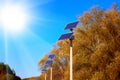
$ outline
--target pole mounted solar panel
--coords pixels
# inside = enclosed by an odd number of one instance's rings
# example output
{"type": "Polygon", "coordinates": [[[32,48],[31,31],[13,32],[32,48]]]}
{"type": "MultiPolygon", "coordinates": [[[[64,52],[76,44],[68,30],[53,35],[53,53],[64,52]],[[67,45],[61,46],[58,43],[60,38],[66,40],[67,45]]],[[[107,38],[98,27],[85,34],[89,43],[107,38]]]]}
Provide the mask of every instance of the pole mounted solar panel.
{"type": "Polygon", "coordinates": [[[44,71],[46,71],[46,69],[41,70],[44,71]]]}
{"type": "Polygon", "coordinates": [[[70,29],[70,30],[77,27],[77,26],[79,22],[78,21],[76,22],[70,23],[66,25],[65,30],[70,29]]]}
{"type": "Polygon", "coordinates": [[[79,22],[77,22],[79,21],[67,24],[67,27],[66,25],[65,30],[67,29],[71,29],[69,30],[73,33],[64,34],[60,36],[59,40],[63,40],[68,39],[70,40],[70,80],[73,80],[73,76],[72,71],[73,71],[72,67],[73,69],[72,64],[72,54],[73,56],[72,51],[72,41],[74,38],[74,33],[73,29],[76,28],[79,22]]]}
{"type": "Polygon", "coordinates": [[[73,39],[74,35],[73,37],[73,33],[66,33],[68,34],[64,34],[60,36],[59,40],[72,39],[73,39]]]}
{"type": "Polygon", "coordinates": [[[52,59],[56,56],[54,54],[51,54],[47,57],[52,59]]]}
{"type": "Polygon", "coordinates": [[[42,73],[46,72],[46,69],[44,69],[43,68],[42,73]]]}
{"type": "Polygon", "coordinates": [[[48,65],[45,65],[44,68],[47,69],[48,67],[48,65]]]}
{"type": "Polygon", "coordinates": [[[42,74],[46,72],[41,72],[42,74]]]}
{"type": "Polygon", "coordinates": [[[48,60],[47,59],[46,64],[52,64],[54,62],[52,60],[48,60]]]}

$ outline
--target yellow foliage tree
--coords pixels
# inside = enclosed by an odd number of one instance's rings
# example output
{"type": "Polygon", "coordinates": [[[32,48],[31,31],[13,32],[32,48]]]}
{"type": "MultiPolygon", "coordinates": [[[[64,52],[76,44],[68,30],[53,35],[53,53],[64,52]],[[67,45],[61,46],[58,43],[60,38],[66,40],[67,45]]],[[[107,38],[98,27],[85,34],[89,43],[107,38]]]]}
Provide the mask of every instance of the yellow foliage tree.
{"type": "MultiPolygon", "coordinates": [[[[102,9],[98,7],[96,7],[92,8],[89,12],[84,13],[83,16],[79,17],[79,20],[81,24],[80,26],[76,28],[75,33],[75,37],[73,41],[73,76],[74,80],[120,80],[120,10],[117,9],[117,5],[114,4],[114,7],[111,9],[105,11],[102,9]]],[[[69,40],[63,40],[65,41],[60,41],[56,44],[60,47],[51,49],[51,53],[53,53],[57,56],[53,65],[54,70],[53,70],[55,75],[53,75],[54,79],[55,80],[69,80],[69,40]],[[56,75],[60,75],[56,77],[56,75]]],[[[41,59],[40,63],[42,61],[41,59]]]]}

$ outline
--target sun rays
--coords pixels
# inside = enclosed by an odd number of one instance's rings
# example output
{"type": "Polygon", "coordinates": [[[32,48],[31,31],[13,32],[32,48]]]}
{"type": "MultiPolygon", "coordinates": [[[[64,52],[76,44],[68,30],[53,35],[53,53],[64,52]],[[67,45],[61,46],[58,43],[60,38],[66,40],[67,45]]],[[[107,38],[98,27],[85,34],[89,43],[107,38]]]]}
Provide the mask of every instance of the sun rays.
{"type": "MultiPolygon", "coordinates": [[[[23,78],[28,77],[32,75],[38,75],[40,74],[38,70],[38,62],[40,58],[44,55],[44,53],[48,52],[51,47],[51,44],[42,38],[38,35],[33,32],[29,27],[30,24],[36,19],[40,21],[45,20],[47,20],[42,18],[44,17],[38,17],[41,18],[42,19],[37,19],[39,18],[30,10],[39,5],[43,5],[51,1],[52,0],[41,1],[43,0],[33,2],[29,2],[29,0],[18,0],[18,2],[15,2],[11,0],[12,2],[6,0],[0,3],[0,29],[4,30],[3,31],[4,39],[4,53],[2,53],[5,57],[5,63],[10,65],[16,71],[17,75],[18,75],[23,78]],[[33,72],[31,73],[30,74],[30,69],[33,72]]],[[[39,16],[43,16],[41,13],[39,16]]],[[[35,27],[34,24],[33,26],[35,27]]],[[[1,55],[0,57],[2,57],[1,55]]]]}
{"type": "Polygon", "coordinates": [[[37,56],[40,55],[44,55],[45,52],[48,52],[50,47],[52,47],[51,44],[50,44],[46,41],[38,36],[38,35],[34,33],[30,30],[27,30],[27,34],[23,35],[25,36],[14,37],[10,38],[11,37],[6,37],[5,40],[6,40],[5,43],[5,51],[6,51],[5,53],[6,63],[10,63],[10,66],[15,69],[16,72],[17,70],[17,75],[19,75],[23,77],[23,78],[30,77],[32,75],[38,75],[39,73],[38,69],[37,65],[38,67],[38,62],[42,56],[37,56]],[[22,69],[24,71],[21,71],[21,67],[22,69]],[[25,74],[20,74],[23,72],[25,74]],[[32,73],[28,72],[31,71],[32,71],[32,73]],[[44,49],[42,48],[46,48],[46,50],[44,49]],[[28,40],[29,38],[29,42],[28,40]]]}

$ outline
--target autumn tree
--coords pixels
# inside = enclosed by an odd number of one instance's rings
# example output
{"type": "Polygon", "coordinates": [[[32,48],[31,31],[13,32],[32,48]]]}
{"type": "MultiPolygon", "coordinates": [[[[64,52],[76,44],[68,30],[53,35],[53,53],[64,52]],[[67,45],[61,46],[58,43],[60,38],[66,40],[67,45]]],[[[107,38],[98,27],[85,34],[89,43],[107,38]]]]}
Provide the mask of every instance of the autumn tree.
{"type": "MultiPolygon", "coordinates": [[[[80,25],[75,29],[75,33],[74,35],[75,37],[73,41],[73,76],[74,80],[120,80],[120,38],[120,11],[117,6],[118,5],[114,4],[113,8],[106,10],[101,9],[103,8],[97,7],[93,7],[90,11],[86,12],[81,16],[79,18],[80,25]]],[[[58,74],[60,75],[56,77],[58,78],[53,80],[69,80],[69,40],[63,40],[65,41],[61,41],[57,42],[57,48],[53,48],[51,51],[52,54],[53,52],[56,56],[55,61],[53,65],[54,70],[54,74],[58,75],[58,74]]],[[[43,63],[47,60],[47,57],[45,60],[44,58],[39,62],[43,61],[43,63]]],[[[41,65],[42,63],[38,63],[41,65]]],[[[53,76],[54,78],[57,76],[53,76]]]]}

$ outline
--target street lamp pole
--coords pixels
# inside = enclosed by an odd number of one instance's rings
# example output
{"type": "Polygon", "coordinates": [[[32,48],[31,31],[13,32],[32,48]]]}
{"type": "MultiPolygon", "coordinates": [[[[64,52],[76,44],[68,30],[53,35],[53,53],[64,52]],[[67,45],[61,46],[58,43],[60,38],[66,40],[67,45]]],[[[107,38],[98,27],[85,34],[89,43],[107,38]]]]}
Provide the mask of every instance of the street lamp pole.
{"type": "Polygon", "coordinates": [[[46,80],[46,72],[45,74],[45,80],[46,80]]]}
{"type": "Polygon", "coordinates": [[[72,59],[72,39],[70,39],[70,80],[74,79],[73,78],[73,72],[72,59]]]}
{"type": "Polygon", "coordinates": [[[70,80],[73,80],[73,71],[72,58],[72,42],[74,38],[74,30],[73,32],[74,28],[76,28],[79,22],[77,22],[79,21],[67,24],[67,27],[66,25],[65,30],[69,29],[71,32],[72,33],[69,33],[61,35],[61,38],[60,36],[59,40],[63,40],[68,39],[70,40],[70,80]]]}
{"type": "Polygon", "coordinates": [[[52,65],[50,71],[51,69],[51,78],[50,76],[51,79],[49,80],[52,80],[52,65]]]}
{"type": "Polygon", "coordinates": [[[48,63],[51,65],[50,72],[50,80],[52,80],[52,68],[53,58],[56,56],[53,54],[51,54],[47,57],[50,58],[51,63],[48,63]]]}
{"type": "Polygon", "coordinates": [[[44,73],[45,80],[46,80],[46,70],[45,66],[43,70],[42,68],[42,73],[44,73]]]}

